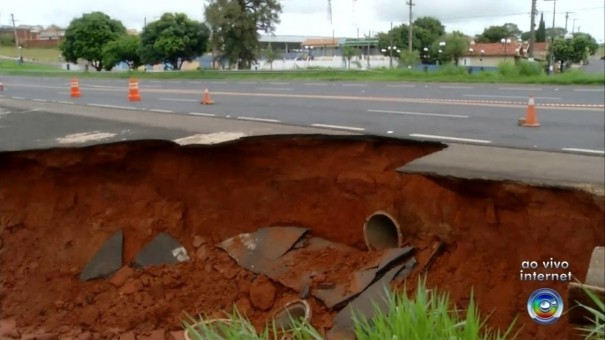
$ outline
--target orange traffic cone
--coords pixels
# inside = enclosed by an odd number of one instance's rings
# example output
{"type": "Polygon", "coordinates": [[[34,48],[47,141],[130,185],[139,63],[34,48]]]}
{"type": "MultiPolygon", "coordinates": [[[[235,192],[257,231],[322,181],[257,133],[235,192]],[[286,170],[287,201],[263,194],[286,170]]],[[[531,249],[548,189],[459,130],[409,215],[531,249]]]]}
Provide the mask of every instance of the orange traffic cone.
{"type": "Polygon", "coordinates": [[[214,102],[211,98],[208,89],[205,89],[201,103],[201,104],[206,105],[210,105],[214,104],[214,102]]]}
{"type": "Polygon", "coordinates": [[[70,85],[71,91],[70,95],[72,96],[70,97],[80,97],[81,95],[80,91],[79,84],[78,80],[76,78],[72,78],[70,85]]]}
{"type": "Polygon", "coordinates": [[[129,79],[129,93],[128,97],[129,101],[139,101],[142,99],[141,98],[139,90],[138,80],[134,79],[129,79]]]}
{"type": "Polygon", "coordinates": [[[529,99],[527,111],[525,117],[520,119],[519,121],[519,125],[521,126],[530,127],[539,127],[540,125],[538,121],[537,116],[535,105],[534,97],[530,95],[529,99]]]}

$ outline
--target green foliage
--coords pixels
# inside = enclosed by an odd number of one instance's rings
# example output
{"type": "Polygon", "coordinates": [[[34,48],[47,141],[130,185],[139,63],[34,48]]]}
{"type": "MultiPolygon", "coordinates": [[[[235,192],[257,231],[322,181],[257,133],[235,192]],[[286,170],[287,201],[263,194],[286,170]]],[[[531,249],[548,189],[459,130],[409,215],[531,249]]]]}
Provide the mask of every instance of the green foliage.
{"type": "Polygon", "coordinates": [[[106,44],[117,39],[126,34],[126,29],[120,21],[116,20],[101,12],[84,13],[80,18],[73,19],[65,32],[65,38],[60,47],[60,49],[66,61],[77,63],[78,59],[85,59],[98,71],[103,70],[103,49],[106,44]]]}
{"type": "Polygon", "coordinates": [[[517,24],[513,23],[506,23],[502,26],[505,27],[508,33],[508,37],[513,37],[518,38],[521,36],[522,32],[519,28],[517,24]]]}
{"type": "Polygon", "coordinates": [[[282,56],[281,50],[277,50],[273,49],[271,44],[270,42],[265,50],[265,57],[270,64],[270,65],[271,70],[273,70],[273,62],[282,56]]]}
{"type": "Polygon", "coordinates": [[[420,61],[420,52],[415,50],[411,52],[410,51],[406,49],[407,50],[402,50],[399,57],[401,66],[402,65],[409,66],[417,65],[420,61]]]}
{"type": "Polygon", "coordinates": [[[530,40],[530,36],[531,32],[527,31],[529,32],[524,32],[520,35],[520,39],[523,41],[528,41],[530,40]]]}
{"type": "Polygon", "coordinates": [[[518,30],[518,28],[514,29],[513,27],[510,27],[511,24],[500,26],[491,26],[485,29],[482,34],[477,37],[477,41],[481,43],[493,43],[500,42],[504,38],[509,38],[515,36],[511,31],[511,28],[516,33],[518,30]]]}
{"type": "Polygon", "coordinates": [[[545,42],[546,40],[546,29],[544,20],[543,15],[543,13],[542,12],[538,28],[535,33],[536,35],[536,42],[545,42]]]}
{"type": "MultiPolygon", "coordinates": [[[[412,49],[419,51],[426,47],[430,47],[437,39],[445,34],[445,28],[438,19],[431,17],[420,17],[414,21],[412,33],[412,49]]],[[[379,49],[385,49],[389,46],[395,46],[403,49],[408,47],[408,25],[402,24],[385,33],[379,33],[377,37],[379,41],[378,45],[379,49]]],[[[384,54],[388,56],[388,51],[384,54]]]]}
{"type": "Polygon", "coordinates": [[[580,63],[587,60],[588,56],[596,53],[599,47],[595,39],[587,33],[575,33],[573,38],[561,39],[555,39],[552,50],[557,61],[580,63]]]}
{"type": "Polygon", "coordinates": [[[555,27],[554,29],[554,31],[552,27],[550,28],[546,28],[545,30],[546,34],[546,38],[551,39],[552,39],[554,35],[555,40],[557,38],[564,38],[567,33],[568,32],[564,29],[566,28],[559,27],[555,27]]]}
{"type": "Polygon", "coordinates": [[[164,63],[169,65],[174,69],[180,70],[183,62],[190,61],[206,52],[209,38],[209,30],[207,26],[194,20],[189,19],[185,13],[164,13],[159,20],[149,23],[144,29],[141,35],[141,45],[139,51],[141,62],[145,64],[151,64],[164,63]]]}
{"type": "Polygon", "coordinates": [[[458,65],[459,58],[468,50],[470,44],[469,40],[463,33],[456,31],[452,32],[454,33],[447,34],[443,36],[439,39],[433,43],[432,50],[437,51],[441,49],[443,53],[441,54],[440,59],[442,63],[446,63],[453,60],[455,64],[458,65]],[[439,46],[439,42],[445,42],[446,45],[442,47],[439,46]]]}
{"type": "Polygon", "coordinates": [[[15,46],[15,42],[14,37],[10,36],[0,36],[0,46],[15,46]]]}
{"type": "Polygon", "coordinates": [[[426,279],[419,278],[414,300],[407,297],[405,288],[402,293],[394,293],[387,292],[388,309],[384,312],[377,309],[372,318],[368,319],[354,314],[355,331],[356,339],[361,340],[403,339],[410,340],[443,339],[470,340],[487,339],[511,339],[517,336],[510,336],[516,320],[512,323],[504,334],[487,330],[476,307],[472,293],[466,312],[456,309],[452,310],[452,305],[448,294],[426,288],[426,279]]]}
{"type": "Polygon", "coordinates": [[[585,340],[601,340],[605,339],[605,302],[591,290],[582,285],[582,289],[592,302],[594,305],[594,307],[588,306],[576,301],[581,308],[587,311],[592,317],[590,320],[592,326],[579,328],[578,330],[585,334],[585,340]]]}
{"type": "Polygon", "coordinates": [[[512,62],[508,61],[503,61],[498,64],[498,73],[505,77],[534,77],[539,76],[543,74],[543,69],[542,64],[536,62],[520,61],[516,64],[512,62]]]}
{"type": "Polygon", "coordinates": [[[357,51],[354,47],[350,46],[345,46],[343,49],[342,55],[343,61],[344,59],[347,63],[347,68],[350,68],[351,60],[358,52],[357,51]]]}
{"type": "Polygon", "coordinates": [[[239,69],[249,69],[251,65],[257,58],[257,53],[259,48],[258,31],[273,33],[276,25],[280,22],[279,16],[283,10],[279,0],[209,0],[209,4],[205,8],[205,16],[213,34],[212,45],[220,51],[220,57],[228,60],[232,63],[237,63],[239,69]]]}
{"type": "Polygon", "coordinates": [[[140,36],[125,35],[115,40],[107,43],[103,49],[103,61],[105,70],[110,70],[115,66],[121,62],[126,62],[130,69],[135,69],[142,65],[139,53],[140,43],[140,36]]]}

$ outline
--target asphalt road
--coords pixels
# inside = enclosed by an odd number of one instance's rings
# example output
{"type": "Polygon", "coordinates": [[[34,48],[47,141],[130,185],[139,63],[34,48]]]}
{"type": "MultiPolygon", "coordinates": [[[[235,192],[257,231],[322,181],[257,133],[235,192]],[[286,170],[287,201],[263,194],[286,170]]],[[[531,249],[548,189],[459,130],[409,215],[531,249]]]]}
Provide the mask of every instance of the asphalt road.
{"type": "Polygon", "coordinates": [[[80,79],[81,98],[70,98],[69,79],[18,77],[4,77],[0,80],[6,88],[0,95],[11,98],[43,102],[48,101],[159,112],[168,115],[180,114],[212,116],[246,120],[330,128],[376,135],[529,149],[605,155],[605,112],[604,87],[485,84],[391,83],[285,81],[211,81],[177,80],[141,80],[139,84],[142,98],[140,102],[128,102],[128,82],[122,79],[80,79]],[[534,96],[541,126],[537,128],[518,127],[517,120],[525,114],[529,96],[534,96]],[[216,104],[209,106],[199,105],[202,93],[207,87],[216,104]]]}

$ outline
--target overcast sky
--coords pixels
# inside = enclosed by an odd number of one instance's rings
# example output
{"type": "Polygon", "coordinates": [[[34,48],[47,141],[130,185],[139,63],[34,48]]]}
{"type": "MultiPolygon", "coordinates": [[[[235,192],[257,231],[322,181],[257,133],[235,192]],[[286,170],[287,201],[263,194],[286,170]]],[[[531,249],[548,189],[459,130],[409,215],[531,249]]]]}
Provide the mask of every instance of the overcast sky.
{"type": "MultiPolygon", "coordinates": [[[[404,0],[333,0],[333,25],[329,23],[327,0],[282,0],[283,12],[276,34],[331,36],[333,30],[336,37],[356,37],[359,29],[360,37],[368,33],[388,30],[391,22],[395,25],[409,21],[408,10],[404,0]]],[[[10,13],[14,14],[17,25],[21,24],[46,26],[52,24],[67,26],[72,18],[91,11],[102,11],[123,22],[127,28],[141,29],[145,20],[152,21],[165,12],[186,12],[192,19],[203,20],[204,0],[173,0],[169,1],[145,0],[111,0],[89,1],[59,0],[29,0],[25,1],[3,0],[0,10],[0,24],[5,25],[11,22],[10,13]]],[[[521,30],[529,30],[530,20],[531,0],[415,0],[413,17],[432,16],[439,18],[449,31],[458,30],[470,35],[481,33],[484,27],[512,22],[518,24],[521,30]]],[[[580,27],[581,31],[589,33],[601,42],[605,39],[604,14],[604,0],[559,0],[556,4],[556,26],[565,27],[565,12],[575,12],[569,14],[568,31],[572,30],[574,17],[576,29],[580,27]]],[[[548,28],[552,26],[553,1],[538,0],[538,11],[543,13],[548,28]]]]}

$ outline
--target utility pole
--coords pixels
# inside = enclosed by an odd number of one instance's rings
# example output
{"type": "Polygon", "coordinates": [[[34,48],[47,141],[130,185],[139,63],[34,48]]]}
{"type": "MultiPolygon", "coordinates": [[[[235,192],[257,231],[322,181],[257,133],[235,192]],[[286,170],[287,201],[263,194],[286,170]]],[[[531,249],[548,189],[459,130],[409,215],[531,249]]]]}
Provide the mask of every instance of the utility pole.
{"type": "Polygon", "coordinates": [[[413,34],[412,36],[413,26],[412,9],[414,5],[413,0],[409,0],[405,2],[409,7],[409,17],[408,36],[408,50],[411,54],[412,50],[412,40],[413,34]]]}
{"type": "Polygon", "coordinates": [[[555,60],[554,53],[552,53],[552,48],[554,44],[555,36],[555,29],[556,9],[556,1],[558,0],[544,0],[547,1],[552,1],[553,3],[553,16],[551,40],[551,55],[549,63],[550,64],[549,68],[549,72],[551,72],[551,74],[554,74],[554,68],[555,60]]]}
{"type": "Polygon", "coordinates": [[[573,21],[572,30],[572,34],[575,33],[575,23],[577,19],[575,18],[573,18],[572,21],[573,21]]]}
{"type": "Polygon", "coordinates": [[[533,62],[534,55],[535,33],[535,24],[536,10],[537,0],[532,0],[531,17],[530,29],[529,48],[529,57],[533,62]]]}
{"type": "Polygon", "coordinates": [[[11,20],[14,33],[15,43],[17,48],[19,48],[19,39],[17,29],[15,23],[14,14],[11,14],[11,20]]]}
{"type": "Polygon", "coordinates": [[[573,14],[575,12],[566,12],[565,21],[565,32],[568,33],[568,24],[569,14],[573,14]]]}

